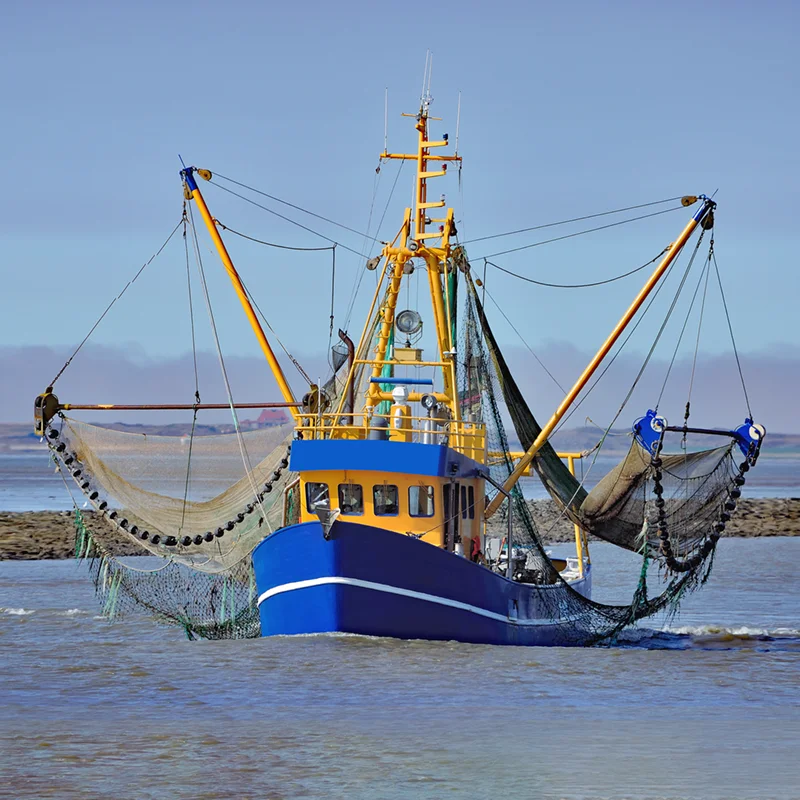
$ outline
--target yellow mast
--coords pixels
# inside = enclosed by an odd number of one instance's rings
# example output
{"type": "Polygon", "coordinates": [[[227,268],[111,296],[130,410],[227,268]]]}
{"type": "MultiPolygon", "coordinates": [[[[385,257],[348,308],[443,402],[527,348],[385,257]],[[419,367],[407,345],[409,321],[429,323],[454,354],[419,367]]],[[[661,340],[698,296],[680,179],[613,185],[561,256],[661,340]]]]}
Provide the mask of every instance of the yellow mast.
{"type": "MultiPolygon", "coordinates": [[[[541,448],[546,442],[558,423],[572,404],[655,286],[679,253],[697,226],[715,206],[714,202],[704,197],[704,202],[702,207],[693,217],[670,248],[652,275],[606,340],[530,447],[518,462],[515,468],[504,483],[503,488],[507,493],[511,490],[541,448]]],[[[485,513],[486,520],[492,516],[505,499],[505,495],[498,493],[487,507],[485,513]]]]}
{"type": "MultiPolygon", "coordinates": [[[[455,231],[453,210],[449,208],[445,217],[432,219],[428,215],[429,209],[446,207],[444,196],[438,201],[428,201],[427,185],[428,179],[445,176],[448,162],[461,162],[460,155],[432,155],[430,149],[449,146],[449,137],[434,141],[428,140],[428,121],[435,118],[428,115],[430,99],[424,96],[418,115],[402,114],[416,119],[418,144],[416,153],[390,153],[385,149],[380,158],[416,161],[415,209],[406,209],[406,217],[399,243],[385,246],[382,254],[388,261],[392,279],[383,310],[382,326],[373,371],[373,377],[379,377],[386,358],[386,338],[394,320],[399,287],[403,277],[406,261],[415,257],[424,259],[427,269],[437,340],[439,361],[442,369],[446,402],[456,420],[461,417],[457,395],[456,365],[447,286],[447,269],[451,251],[450,237],[455,231]],[[439,231],[428,231],[427,226],[434,223],[440,223],[439,231]],[[440,162],[441,169],[429,170],[429,162],[440,162]],[[426,242],[433,239],[440,239],[438,246],[426,242]]],[[[384,398],[378,384],[371,384],[367,406],[374,406],[384,398]]]]}
{"type": "MultiPolygon", "coordinates": [[[[293,404],[289,409],[295,419],[299,419],[299,412],[296,407],[297,403],[274,353],[253,309],[241,280],[234,266],[201,193],[194,178],[195,168],[190,167],[180,171],[190,195],[196,203],[247,317],[276,380],[285,402],[293,404]]],[[[204,170],[196,170],[203,177],[210,180],[211,174],[204,170]]]]}

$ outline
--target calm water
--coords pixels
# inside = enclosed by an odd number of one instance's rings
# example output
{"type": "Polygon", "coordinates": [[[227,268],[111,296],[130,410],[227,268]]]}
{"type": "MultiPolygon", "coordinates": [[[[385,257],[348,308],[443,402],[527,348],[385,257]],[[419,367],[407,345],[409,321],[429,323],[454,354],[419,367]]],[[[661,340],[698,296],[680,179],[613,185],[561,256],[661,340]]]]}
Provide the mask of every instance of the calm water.
{"type": "MultiPolygon", "coordinates": [[[[56,473],[47,452],[18,455],[0,454],[0,511],[68,510],[73,507],[60,475],[56,473]]],[[[756,468],[748,474],[745,497],[800,497],[800,457],[769,458],[765,456],[760,459],[756,468]]],[[[620,458],[610,457],[600,457],[589,473],[586,482],[587,488],[592,488],[599,479],[619,463],[620,458]]],[[[531,499],[542,499],[547,496],[538,479],[522,479],[522,483],[526,496],[531,499]]],[[[161,487],[162,491],[182,497],[183,485],[182,479],[172,487],[161,487]]],[[[70,481],[70,489],[76,489],[70,481]]],[[[575,469],[580,470],[580,461],[575,469]]]]}
{"type": "MultiPolygon", "coordinates": [[[[71,562],[0,562],[0,777],[0,798],[543,798],[694,798],[701,800],[800,798],[800,587],[796,576],[800,539],[787,539],[723,541],[710,585],[686,602],[680,617],[662,632],[663,619],[630,633],[618,647],[585,649],[514,648],[324,636],[229,642],[189,642],[176,630],[138,618],[111,624],[101,619],[84,569],[71,562]]],[[[612,601],[628,598],[636,575],[636,558],[599,544],[593,548],[598,599],[612,601]]]]}

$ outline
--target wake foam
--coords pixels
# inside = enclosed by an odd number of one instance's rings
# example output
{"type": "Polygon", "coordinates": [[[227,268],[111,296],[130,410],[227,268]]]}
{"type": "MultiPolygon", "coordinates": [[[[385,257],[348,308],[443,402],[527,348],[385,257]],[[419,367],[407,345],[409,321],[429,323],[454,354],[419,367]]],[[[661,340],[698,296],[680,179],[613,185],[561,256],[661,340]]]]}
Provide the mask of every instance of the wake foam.
{"type": "Polygon", "coordinates": [[[704,625],[669,626],[660,630],[637,627],[625,630],[616,639],[617,646],[649,649],[747,649],[800,651],[800,630],[794,628],[782,627],[770,629],[747,626],[726,626],[704,625]]]}

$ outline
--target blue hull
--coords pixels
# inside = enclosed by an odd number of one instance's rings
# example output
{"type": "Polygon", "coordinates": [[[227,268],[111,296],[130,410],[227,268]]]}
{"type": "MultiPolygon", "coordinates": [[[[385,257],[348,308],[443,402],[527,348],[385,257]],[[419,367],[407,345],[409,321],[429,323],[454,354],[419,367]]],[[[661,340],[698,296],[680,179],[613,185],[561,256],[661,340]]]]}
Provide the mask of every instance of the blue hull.
{"type": "MultiPolygon", "coordinates": [[[[568,617],[568,589],[561,585],[541,587],[512,582],[484,567],[409,536],[339,520],[332,527],[330,540],[325,539],[318,521],[289,526],[265,538],[253,552],[262,636],[338,632],[409,639],[454,640],[474,643],[516,645],[573,645],[587,642],[591,632],[581,629],[579,620],[568,617]]],[[[588,570],[583,579],[570,585],[588,598],[591,590],[591,575],[588,570]]]]}

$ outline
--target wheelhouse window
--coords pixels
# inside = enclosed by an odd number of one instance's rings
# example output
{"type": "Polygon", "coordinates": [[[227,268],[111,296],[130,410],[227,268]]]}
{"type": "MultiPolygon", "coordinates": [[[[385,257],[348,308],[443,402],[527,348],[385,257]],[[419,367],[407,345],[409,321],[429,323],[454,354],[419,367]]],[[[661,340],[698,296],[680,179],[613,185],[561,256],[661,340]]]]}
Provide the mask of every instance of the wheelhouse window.
{"type": "Polygon", "coordinates": [[[398,487],[395,485],[382,484],[373,486],[373,504],[375,516],[393,516],[399,514],[399,496],[398,487]]]}
{"type": "Polygon", "coordinates": [[[318,508],[324,510],[330,510],[330,504],[329,489],[327,483],[315,482],[308,482],[306,485],[306,504],[308,513],[315,514],[318,508]]]}
{"type": "Polygon", "coordinates": [[[339,507],[342,515],[362,515],[364,510],[363,499],[363,489],[361,485],[355,484],[340,484],[338,488],[339,500],[339,507]]]}
{"type": "Polygon", "coordinates": [[[434,514],[434,487],[425,485],[417,485],[409,487],[409,514],[414,517],[432,517],[434,514]]]}
{"type": "Polygon", "coordinates": [[[474,487],[469,485],[468,490],[468,513],[469,519],[475,519],[475,502],[474,487]]]}
{"type": "Polygon", "coordinates": [[[468,508],[467,499],[467,487],[463,484],[461,487],[461,514],[463,519],[467,519],[468,508]]]}

